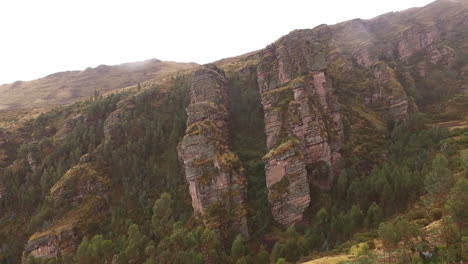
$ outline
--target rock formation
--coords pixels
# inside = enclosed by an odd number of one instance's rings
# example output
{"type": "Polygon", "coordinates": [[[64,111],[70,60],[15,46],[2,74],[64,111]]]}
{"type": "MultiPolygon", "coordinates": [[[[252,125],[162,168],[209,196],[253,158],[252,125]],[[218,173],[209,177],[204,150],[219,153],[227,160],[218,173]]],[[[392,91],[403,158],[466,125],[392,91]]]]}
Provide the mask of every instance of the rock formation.
{"type": "Polygon", "coordinates": [[[62,230],[56,233],[44,234],[45,235],[36,234],[36,236],[31,237],[27,244],[25,248],[25,255],[31,255],[37,257],[43,257],[48,258],[57,256],[61,252],[61,248],[66,248],[70,246],[76,247],[76,245],[80,242],[76,235],[71,228],[70,229],[62,230]]]}
{"type": "Polygon", "coordinates": [[[55,220],[45,229],[37,232],[31,236],[26,245],[24,253],[25,256],[31,255],[37,257],[45,257],[50,258],[66,251],[73,252],[78,246],[83,236],[84,230],[89,222],[97,218],[101,217],[107,206],[107,195],[110,188],[110,179],[101,172],[91,163],[92,159],[92,155],[86,154],[80,160],[79,164],[69,169],[51,189],[49,194],[46,199],[57,209],[67,205],[73,207],[61,217],[55,220]]]}
{"type": "Polygon", "coordinates": [[[102,195],[106,194],[109,189],[110,179],[99,174],[91,164],[85,161],[90,155],[86,153],[80,160],[80,164],[73,167],[66,172],[55,185],[51,188],[49,196],[46,197],[48,201],[57,206],[62,203],[77,205],[87,196],[100,194],[102,195]]]}
{"type": "Polygon", "coordinates": [[[269,152],[264,158],[266,166],[266,180],[274,218],[286,226],[302,220],[303,214],[310,203],[310,183],[324,190],[330,189],[335,176],[340,155],[343,133],[338,104],[326,76],[326,54],[313,46],[328,39],[329,32],[326,27],[316,35],[307,34],[303,31],[292,32],[290,37],[281,39],[267,48],[264,52],[258,68],[258,82],[265,115],[265,130],[267,137],[267,147],[269,152]]]}
{"type": "Polygon", "coordinates": [[[82,114],[78,114],[64,121],[61,127],[54,136],[53,139],[55,143],[59,143],[66,139],[67,136],[70,135],[73,130],[77,127],[80,122],[88,124],[89,122],[90,124],[90,120],[82,114]]]}
{"type": "Polygon", "coordinates": [[[117,109],[111,113],[109,115],[106,119],[104,123],[104,135],[106,142],[112,141],[114,143],[119,144],[123,141],[125,136],[120,124],[131,112],[133,112],[136,106],[132,99],[125,99],[127,100],[120,101],[117,105],[117,109]]]}
{"type": "Polygon", "coordinates": [[[206,224],[220,230],[232,227],[248,237],[245,202],[246,182],[243,168],[239,159],[229,148],[228,141],[227,80],[223,71],[213,65],[205,65],[194,73],[190,93],[191,102],[187,109],[187,127],[185,136],[179,145],[178,152],[185,170],[185,176],[189,186],[189,190],[192,200],[192,205],[196,214],[202,215],[206,224]]]}
{"type": "Polygon", "coordinates": [[[30,168],[33,172],[36,171],[38,164],[37,159],[35,153],[31,152],[27,154],[26,159],[27,162],[30,168]]]}

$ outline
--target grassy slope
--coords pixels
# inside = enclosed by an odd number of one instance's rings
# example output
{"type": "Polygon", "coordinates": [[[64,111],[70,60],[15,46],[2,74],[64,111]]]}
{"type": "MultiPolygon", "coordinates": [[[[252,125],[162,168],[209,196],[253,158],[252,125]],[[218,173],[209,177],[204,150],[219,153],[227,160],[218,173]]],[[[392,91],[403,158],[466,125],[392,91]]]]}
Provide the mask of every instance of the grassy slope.
{"type": "Polygon", "coordinates": [[[168,74],[195,67],[198,64],[192,63],[183,63],[169,62],[154,60],[149,61],[129,63],[113,66],[102,65],[95,68],[88,68],[83,71],[71,71],[52,74],[46,77],[31,81],[23,82],[19,81],[11,84],[0,85],[0,110],[24,108],[33,108],[70,103],[93,95],[95,91],[104,92],[126,87],[131,85],[161,77],[168,74]]]}

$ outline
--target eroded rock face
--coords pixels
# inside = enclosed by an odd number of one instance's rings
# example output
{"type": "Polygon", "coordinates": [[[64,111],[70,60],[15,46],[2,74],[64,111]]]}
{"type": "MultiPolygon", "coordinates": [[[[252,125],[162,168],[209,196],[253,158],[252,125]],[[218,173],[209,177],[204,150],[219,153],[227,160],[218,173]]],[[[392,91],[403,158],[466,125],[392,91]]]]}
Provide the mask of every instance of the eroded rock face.
{"type": "Polygon", "coordinates": [[[87,225],[89,222],[94,221],[103,217],[107,207],[107,203],[105,197],[93,196],[89,196],[63,215],[59,219],[54,219],[53,223],[43,230],[37,232],[32,235],[26,244],[23,255],[26,259],[30,255],[38,257],[52,258],[65,253],[72,253],[76,251],[83,237],[86,233],[87,225]]]}
{"type": "Polygon", "coordinates": [[[307,178],[307,173],[305,160],[301,150],[300,141],[292,139],[281,145],[276,149],[269,153],[265,158],[265,171],[267,178],[267,187],[269,191],[268,196],[272,206],[272,214],[277,222],[287,225],[301,221],[303,216],[303,212],[306,210],[310,203],[310,190],[307,178]]]}
{"type": "Polygon", "coordinates": [[[407,61],[406,60],[415,53],[433,44],[433,43],[437,37],[437,34],[435,30],[431,28],[424,28],[414,27],[402,33],[399,40],[397,40],[397,48],[399,59],[407,61]]]}
{"type": "Polygon", "coordinates": [[[38,165],[37,164],[37,160],[36,156],[33,152],[29,152],[31,153],[28,153],[26,159],[28,164],[30,168],[33,172],[36,171],[38,165]]]}
{"type": "Polygon", "coordinates": [[[55,143],[59,143],[66,139],[66,138],[78,125],[81,122],[86,123],[84,122],[89,122],[85,116],[81,114],[76,114],[78,115],[71,117],[73,118],[68,119],[64,122],[62,126],[53,137],[55,143]]]}
{"type": "Polygon", "coordinates": [[[91,154],[86,154],[80,160],[79,164],[69,169],[51,189],[49,194],[46,198],[57,210],[65,205],[71,208],[59,217],[54,219],[50,225],[32,235],[28,241],[23,255],[26,257],[30,255],[49,258],[54,257],[65,252],[74,252],[77,248],[82,238],[85,234],[86,227],[88,223],[102,217],[108,206],[108,192],[110,188],[110,179],[97,169],[91,162],[93,159],[91,154]]]}
{"type": "Polygon", "coordinates": [[[25,255],[31,255],[36,257],[40,257],[49,258],[54,257],[58,255],[62,248],[66,248],[72,245],[77,245],[79,242],[78,238],[75,232],[71,229],[67,229],[61,231],[57,233],[53,233],[42,236],[32,237],[28,242],[25,249],[25,255]]]}
{"type": "Polygon", "coordinates": [[[47,196],[47,200],[57,206],[63,203],[77,205],[88,196],[93,195],[105,196],[109,188],[110,182],[109,178],[97,172],[93,165],[89,163],[91,158],[91,154],[85,154],[80,160],[81,163],[69,169],[55,185],[51,188],[49,196],[47,196]]]}
{"type": "Polygon", "coordinates": [[[185,136],[179,145],[178,152],[184,166],[186,179],[189,185],[189,190],[192,200],[192,205],[196,214],[203,216],[205,223],[217,230],[225,229],[227,225],[239,230],[244,236],[248,237],[245,202],[246,181],[243,168],[239,159],[229,148],[227,140],[228,136],[227,86],[227,82],[224,72],[213,65],[205,65],[194,73],[190,93],[191,101],[187,109],[187,127],[185,136]],[[222,217],[218,214],[222,212],[222,217]]]}
{"type": "Polygon", "coordinates": [[[104,123],[104,136],[106,142],[112,141],[113,143],[120,144],[123,140],[125,136],[124,132],[120,126],[121,122],[123,122],[127,115],[134,111],[135,107],[136,107],[134,101],[131,99],[125,99],[127,100],[120,101],[117,105],[117,109],[111,113],[109,115],[106,119],[104,123]]]}
{"type": "Polygon", "coordinates": [[[340,152],[342,143],[343,131],[338,105],[326,76],[327,54],[316,48],[329,40],[329,32],[325,26],[316,34],[306,34],[302,31],[294,32],[290,38],[282,39],[266,48],[258,68],[258,82],[265,115],[265,130],[267,137],[267,147],[269,152],[264,158],[266,169],[266,180],[269,193],[269,198],[275,220],[285,225],[289,225],[302,220],[304,212],[310,203],[310,183],[324,190],[330,189],[337,171],[337,166],[341,156],[340,152]]]}

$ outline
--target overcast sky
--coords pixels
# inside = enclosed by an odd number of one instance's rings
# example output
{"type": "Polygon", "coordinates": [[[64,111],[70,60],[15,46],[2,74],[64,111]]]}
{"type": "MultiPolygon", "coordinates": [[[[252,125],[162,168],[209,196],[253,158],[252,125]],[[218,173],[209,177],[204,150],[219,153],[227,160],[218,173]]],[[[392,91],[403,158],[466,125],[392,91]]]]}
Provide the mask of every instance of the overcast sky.
{"type": "Polygon", "coordinates": [[[31,80],[56,72],[70,70],[79,70],[104,64],[110,65],[155,58],[172,61],[206,63],[227,57],[239,55],[262,48],[294,29],[311,28],[320,24],[331,24],[355,18],[370,18],[384,13],[429,4],[432,0],[282,0],[233,0],[229,1],[215,0],[125,0],[0,0],[0,84],[13,82],[17,80],[31,80]]]}

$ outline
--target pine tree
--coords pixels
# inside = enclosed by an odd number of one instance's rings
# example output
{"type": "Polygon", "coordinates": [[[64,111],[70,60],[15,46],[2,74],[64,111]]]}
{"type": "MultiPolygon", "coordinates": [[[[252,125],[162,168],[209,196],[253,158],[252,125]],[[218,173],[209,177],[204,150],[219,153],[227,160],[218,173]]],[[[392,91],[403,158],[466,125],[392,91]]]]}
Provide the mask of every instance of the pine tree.
{"type": "Polygon", "coordinates": [[[245,245],[245,241],[242,235],[238,234],[232,244],[231,249],[231,257],[238,259],[246,255],[247,253],[247,249],[245,245]]]}
{"type": "Polygon", "coordinates": [[[125,253],[129,260],[130,261],[140,262],[143,258],[143,251],[147,242],[147,237],[143,234],[140,231],[138,225],[134,224],[131,224],[128,229],[128,241],[127,246],[125,250],[125,253]]]}
{"type": "Polygon", "coordinates": [[[87,264],[91,263],[91,256],[89,253],[89,242],[87,237],[85,236],[79,246],[76,252],[76,260],[78,264],[87,264]]]}
{"type": "Polygon", "coordinates": [[[268,264],[269,262],[269,255],[268,253],[262,245],[258,253],[257,254],[255,263],[262,264],[268,264]]]}
{"type": "Polygon", "coordinates": [[[284,257],[285,255],[285,246],[284,244],[280,242],[276,242],[271,254],[271,261],[274,263],[276,263],[279,259],[284,257]]]}
{"type": "Polygon", "coordinates": [[[172,198],[170,194],[165,192],[160,197],[155,203],[153,207],[153,211],[152,222],[154,232],[157,237],[160,238],[170,233],[173,222],[172,218],[173,208],[172,210],[173,203],[172,198]]]}
{"type": "Polygon", "coordinates": [[[399,235],[392,224],[381,223],[379,226],[378,230],[378,234],[379,236],[382,240],[384,248],[386,249],[389,255],[389,262],[390,260],[390,252],[396,248],[400,239],[399,235]]]}
{"type": "Polygon", "coordinates": [[[90,263],[100,263],[107,260],[110,261],[112,256],[112,241],[110,240],[105,240],[102,235],[96,235],[89,241],[88,253],[92,259],[90,263]]]}
{"type": "Polygon", "coordinates": [[[381,207],[377,204],[374,202],[368,209],[365,221],[365,226],[368,227],[375,227],[382,221],[383,217],[383,211],[381,207]]]}
{"type": "MultiPolygon", "coordinates": [[[[205,263],[221,263],[223,259],[221,243],[217,235],[214,231],[207,228],[204,228],[200,239],[201,249],[203,253],[205,261],[205,263]]],[[[234,247],[234,242],[233,245],[234,247]]]]}
{"type": "Polygon", "coordinates": [[[439,196],[444,192],[448,190],[452,183],[452,177],[450,169],[448,167],[448,161],[444,155],[439,153],[435,157],[432,162],[432,169],[426,176],[424,182],[425,188],[429,196],[430,200],[432,200],[439,196]]]}
{"type": "Polygon", "coordinates": [[[462,232],[464,226],[468,221],[468,180],[464,178],[460,178],[457,182],[452,191],[449,198],[444,206],[457,224],[459,231],[462,232]]]}

